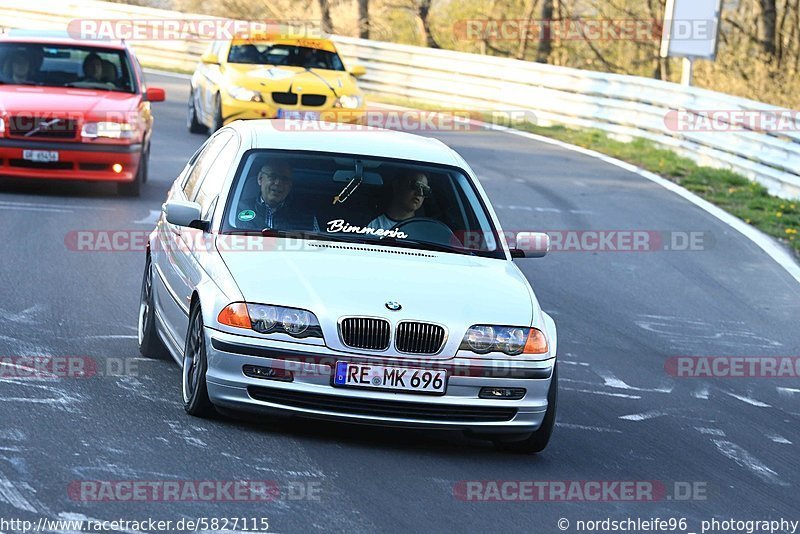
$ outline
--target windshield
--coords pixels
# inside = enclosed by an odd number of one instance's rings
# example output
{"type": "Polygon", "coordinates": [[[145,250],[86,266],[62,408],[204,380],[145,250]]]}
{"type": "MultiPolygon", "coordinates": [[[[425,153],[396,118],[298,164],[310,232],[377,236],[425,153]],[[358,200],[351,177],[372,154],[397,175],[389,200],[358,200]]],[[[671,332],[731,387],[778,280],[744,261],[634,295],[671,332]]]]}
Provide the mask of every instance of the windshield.
{"type": "Polygon", "coordinates": [[[245,154],[237,172],[223,217],[222,233],[260,232],[264,235],[332,240],[449,252],[505,259],[495,229],[471,181],[463,170],[454,167],[415,163],[394,159],[280,150],[251,150],[245,154]]]}
{"type": "Polygon", "coordinates": [[[259,43],[246,43],[237,45],[232,45],[228,55],[228,63],[255,64],[277,66],[292,66],[306,68],[315,68],[338,71],[345,71],[344,65],[337,53],[316,48],[283,44],[259,43]]]}
{"type": "Polygon", "coordinates": [[[0,43],[0,82],[8,84],[71,87],[126,92],[135,92],[135,84],[126,53],[122,50],[109,49],[72,45],[24,43],[0,43]]]}

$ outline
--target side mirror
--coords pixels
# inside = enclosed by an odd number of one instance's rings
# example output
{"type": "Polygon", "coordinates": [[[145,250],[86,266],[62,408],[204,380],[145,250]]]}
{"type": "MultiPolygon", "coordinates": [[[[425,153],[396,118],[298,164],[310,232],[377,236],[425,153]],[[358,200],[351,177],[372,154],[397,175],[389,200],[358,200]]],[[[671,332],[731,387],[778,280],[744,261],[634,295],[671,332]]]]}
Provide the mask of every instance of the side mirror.
{"type": "Polygon", "coordinates": [[[146,91],[145,97],[147,101],[152,102],[161,102],[165,100],[165,93],[164,89],[160,88],[153,87],[149,87],[146,91]]]}
{"type": "Polygon", "coordinates": [[[167,222],[178,226],[194,228],[206,231],[208,226],[208,222],[201,219],[201,206],[197,203],[188,201],[172,200],[167,202],[161,207],[166,217],[167,222]]]}
{"type": "Polygon", "coordinates": [[[536,258],[543,257],[549,252],[550,246],[550,239],[548,234],[539,232],[519,232],[516,237],[516,243],[515,248],[510,249],[512,259],[523,258],[536,258]]]}
{"type": "Polygon", "coordinates": [[[211,52],[206,52],[200,56],[200,61],[205,64],[215,64],[219,65],[219,59],[217,55],[211,52]]]}
{"type": "Polygon", "coordinates": [[[356,77],[360,77],[365,75],[367,71],[366,72],[366,68],[362,65],[358,64],[352,66],[349,70],[349,72],[352,76],[356,77]]]}

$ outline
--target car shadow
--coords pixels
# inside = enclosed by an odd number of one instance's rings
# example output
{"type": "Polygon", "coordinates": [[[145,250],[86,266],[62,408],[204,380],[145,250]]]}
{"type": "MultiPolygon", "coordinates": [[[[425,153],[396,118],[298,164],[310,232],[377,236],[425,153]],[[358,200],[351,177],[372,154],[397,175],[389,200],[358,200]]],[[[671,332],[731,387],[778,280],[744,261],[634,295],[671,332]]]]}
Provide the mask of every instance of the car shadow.
{"type": "Polygon", "coordinates": [[[430,453],[439,453],[450,458],[473,458],[476,452],[483,454],[495,454],[499,457],[536,459],[537,455],[521,455],[496,450],[490,441],[470,437],[458,430],[439,430],[371,425],[358,423],[340,422],[310,418],[290,417],[224,410],[217,417],[217,422],[235,427],[242,431],[262,434],[266,432],[277,433],[306,442],[310,441],[321,445],[337,443],[357,447],[405,452],[423,450],[430,453]]]}

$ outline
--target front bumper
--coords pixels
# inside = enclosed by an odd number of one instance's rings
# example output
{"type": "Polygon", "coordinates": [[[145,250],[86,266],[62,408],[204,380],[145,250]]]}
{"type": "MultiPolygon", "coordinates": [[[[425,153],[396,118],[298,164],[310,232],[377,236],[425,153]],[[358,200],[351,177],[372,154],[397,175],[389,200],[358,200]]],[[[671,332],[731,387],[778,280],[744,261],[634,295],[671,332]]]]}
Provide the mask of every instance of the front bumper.
{"type": "Polygon", "coordinates": [[[142,144],[123,145],[70,142],[50,142],[21,140],[4,138],[0,140],[0,176],[18,178],[33,178],[125,182],[133,181],[137,173],[141,155],[142,144]],[[24,150],[34,150],[57,151],[59,156],[58,162],[50,163],[40,163],[27,161],[23,157],[24,150]],[[123,172],[117,173],[112,170],[113,164],[120,164],[123,172]]]}
{"type": "Polygon", "coordinates": [[[510,433],[535,431],[541,424],[547,408],[547,396],[555,358],[539,361],[517,362],[507,365],[492,365],[492,361],[461,358],[433,361],[409,357],[402,360],[361,356],[333,351],[325,347],[264,340],[206,329],[206,342],[208,361],[207,383],[210,400],[220,407],[238,410],[273,413],[378,425],[430,428],[468,429],[476,433],[510,433]],[[445,395],[437,396],[335,387],[331,384],[331,370],[336,361],[367,361],[385,365],[448,369],[448,384],[445,395]],[[479,390],[485,386],[525,388],[527,394],[520,400],[482,399],[478,397],[479,390]],[[245,365],[291,370],[294,380],[288,381],[249,377],[242,372],[245,365]]]}
{"type": "Polygon", "coordinates": [[[354,109],[335,108],[329,104],[317,107],[280,105],[270,102],[255,102],[238,100],[223,94],[222,107],[223,123],[226,125],[236,120],[265,119],[277,118],[278,110],[291,111],[315,112],[319,113],[321,119],[331,122],[341,122],[359,124],[363,121],[365,107],[354,109]]]}

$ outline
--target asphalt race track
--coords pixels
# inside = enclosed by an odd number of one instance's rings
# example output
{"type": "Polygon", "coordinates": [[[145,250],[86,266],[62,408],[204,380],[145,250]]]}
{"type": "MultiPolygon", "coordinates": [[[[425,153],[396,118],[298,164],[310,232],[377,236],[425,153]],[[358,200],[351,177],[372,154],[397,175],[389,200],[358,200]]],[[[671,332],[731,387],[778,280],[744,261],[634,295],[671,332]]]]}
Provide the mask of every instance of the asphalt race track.
{"type": "Polygon", "coordinates": [[[800,504],[800,380],[793,378],[681,378],[670,375],[664,365],[675,356],[800,356],[800,285],[752,242],[684,199],[634,174],[565,149],[494,131],[436,133],[466,158],[486,187],[506,230],[633,231],[702,233],[700,250],[608,251],[560,251],[541,259],[518,260],[544,308],[558,323],[561,384],[558,425],[548,449],[538,457],[497,453],[491,444],[450,432],[386,429],[315,422],[242,419],[199,420],[185,415],[180,402],[180,371],[173,361],[139,359],[135,335],[144,252],[72,251],[70,232],[82,230],[151,230],[166,191],[205,136],[188,134],[185,125],[187,80],[150,74],[149,84],[166,88],[168,101],[154,106],[156,118],[149,180],[140,199],[117,198],[113,185],[0,182],[0,227],[3,231],[0,356],[86,356],[107,376],[79,378],[0,378],[0,516],[24,518],[164,519],[265,516],[273,532],[560,532],[556,522],[565,517],[572,525],[580,519],[686,518],[691,532],[708,519],[796,519],[800,504]],[[88,500],[74,488],[89,481],[269,480],[281,488],[281,496],[269,502],[171,502],[88,500]],[[507,502],[467,500],[462,490],[472,481],[650,481],[667,491],[654,500],[633,502],[611,497],[589,502],[507,502]]]}

